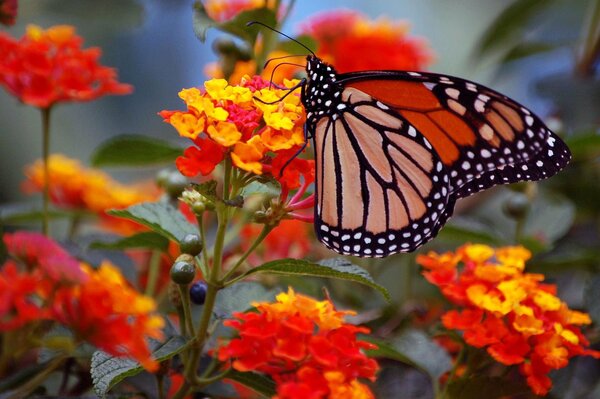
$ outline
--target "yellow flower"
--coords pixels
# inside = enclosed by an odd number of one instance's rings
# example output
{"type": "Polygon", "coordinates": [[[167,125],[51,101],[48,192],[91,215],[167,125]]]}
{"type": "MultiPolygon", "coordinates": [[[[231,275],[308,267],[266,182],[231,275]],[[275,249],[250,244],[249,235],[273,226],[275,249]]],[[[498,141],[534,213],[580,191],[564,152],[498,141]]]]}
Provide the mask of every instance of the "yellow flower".
{"type": "Polygon", "coordinates": [[[236,143],[233,151],[231,154],[231,158],[234,164],[239,168],[258,175],[262,174],[262,164],[260,161],[263,159],[265,146],[262,144],[260,136],[253,136],[247,143],[241,142],[236,143]]]}
{"type": "Polygon", "coordinates": [[[193,140],[197,138],[197,136],[203,132],[205,128],[205,118],[198,118],[194,115],[190,113],[177,112],[170,117],[170,122],[177,130],[180,136],[189,138],[193,140]]]}
{"type": "Polygon", "coordinates": [[[237,129],[236,125],[234,123],[226,122],[218,122],[216,126],[210,125],[207,129],[207,133],[212,140],[225,147],[230,147],[236,144],[241,139],[242,135],[237,129]]]}
{"type": "Polygon", "coordinates": [[[464,251],[467,257],[471,260],[475,262],[480,263],[484,262],[490,259],[494,254],[494,249],[486,245],[480,244],[476,244],[472,245],[464,246],[464,251]]]}

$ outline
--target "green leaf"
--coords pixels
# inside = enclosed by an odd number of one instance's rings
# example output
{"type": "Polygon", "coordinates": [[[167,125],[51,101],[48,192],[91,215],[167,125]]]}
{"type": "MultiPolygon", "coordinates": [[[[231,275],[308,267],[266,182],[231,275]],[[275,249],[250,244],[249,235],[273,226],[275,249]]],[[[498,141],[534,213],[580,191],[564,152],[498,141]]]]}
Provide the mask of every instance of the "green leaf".
{"type": "MultiPolygon", "coordinates": [[[[11,224],[22,223],[37,222],[43,220],[43,211],[36,209],[32,209],[21,206],[2,206],[0,209],[0,224],[11,224]]],[[[48,213],[49,218],[51,219],[72,218],[77,217],[91,216],[94,214],[85,210],[65,210],[51,209],[48,213]]]]}
{"type": "Polygon", "coordinates": [[[92,156],[92,165],[97,167],[112,166],[141,166],[161,164],[171,162],[183,152],[182,148],[173,145],[166,141],[139,135],[121,135],[107,141],[98,147],[92,156]]]}
{"type": "Polygon", "coordinates": [[[125,209],[119,210],[111,210],[107,212],[110,215],[124,218],[135,221],[170,239],[178,242],[188,234],[197,234],[197,229],[194,225],[187,221],[181,212],[173,206],[165,202],[157,202],[153,203],[143,203],[131,206],[125,209]]]}
{"type": "MultiPolygon", "coordinates": [[[[292,55],[306,55],[307,51],[306,49],[296,42],[292,40],[285,40],[280,42],[277,46],[277,50],[285,52],[292,55]]],[[[311,50],[316,51],[317,43],[315,39],[307,35],[301,35],[295,38],[297,41],[303,44],[311,50]]]]}
{"type": "Polygon", "coordinates": [[[270,178],[263,178],[258,180],[253,181],[244,187],[241,191],[241,195],[245,198],[255,195],[260,195],[265,197],[266,199],[275,198],[279,196],[281,192],[281,187],[279,183],[274,179],[270,178]]]}
{"type": "Polygon", "coordinates": [[[162,251],[166,251],[168,247],[169,241],[165,236],[154,232],[143,232],[111,242],[103,242],[97,241],[90,244],[89,248],[94,249],[100,249],[121,250],[135,248],[142,248],[162,251]]]}
{"type": "Polygon", "coordinates": [[[595,324],[600,323],[600,274],[596,274],[588,283],[585,289],[584,298],[586,305],[586,307],[591,317],[595,324]]]}
{"type": "Polygon", "coordinates": [[[206,33],[209,29],[218,25],[218,23],[209,17],[201,1],[196,1],[193,6],[193,29],[196,36],[203,44],[206,40],[206,33]]]}
{"type": "Polygon", "coordinates": [[[285,259],[268,262],[247,272],[246,275],[257,273],[267,273],[289,275],[294,275],[333,278],[356,282],[367,285],[377,290],[384,296],[387,301],[390,301],[390,296],[387,290],[376,283],[367,271],[343,258],[334,258],[315,263],[304,260],[292,259],[285,259]]]}
{"type": "Polygon", "coordinates": [[[276,386],[274,381],[266,376],[248,372],[240,372],[232,370],[228,373],[226,378],[237,382],[266,397],[273,397],[276,393],[276,386]]]}
{"type": "Polygon", "coordinates": [[[219,291],[217,295],[216,302],[213,312],[219,318],[230,318],[232,313],[246,311],[251,307],[251,303],[257,301],[263,301],[270,300],[274,295],[260,284],[251,282],[240,282],[219,291]]]}
{"type": "MultiPolygon", "coordinates": [[[[136,375],[145,370],[139,363],[134,360],[126,358],[115,357],[103,351],[96,351],[93,355],[91,361],[91,375],[93,382],[94,390],[98,396],[103,397],[117,384],[128,377],[136,375]]],[[[187,343],[186,339],[181,336],[171,336],[168,340],[163,343],[153,340],[150,341],[150,346],[152,350],[152,357],[160,362],[171,358],[182,351],[185,347],[187,343]]]]}
{"type": "Polygon", "coordinates": [[[261,29],[268,29],[259,25],[247,26],[248,23],[253,22],[260,22],[268,26],[273,27],[277,26],[277,18],[274,10],[264,7],[241,12],[237,15],[232,20],[224,22],[218,25],[218,28],[223,31],[231,34],[245,41],[253,48],[258,35],[261,31],[261,29]]]}
{"type": "Polygon", "coordinates": [[[381,340],[375,339],[369,336],[361,336],[361,339],[371,343],[377,345],[377,349],[366,350],[366,352],[369,357],[373,357],[390,359],[395,360],[416,368],[420,367],[415,363],[410,358],[399,352],[390,344],[381,340]]]}
{"type": "Polygon", "coordinates": [[[491,229],[488,224],[479,223],[468,218],[459,216],[451,220],[439,233],[438,238],[443,240],[461,243],[470,242],[475,242],[492,245],[500,243],[502,241],[491,229]]]}
{"type": "Polygon", "coordinates": [[[478,399],[482,398],[491,399],[495,399],[528,393],[530,390],[525,384],[507,380],[507,378],[486,376],[481,375],[479,376],[472,376],[468,378],[458,379],[449,383],[447,391],[448,399],[478,399]]]}
{"type": "Polygon", "coordinates": [[[553,1],[551,0],[516,0],[503,11],[485,31],[480,40],[476,51],[481,55],[485,55],[495,49],[518,38],[520,38],[528,22],[534,16],[544,7],[548,7],[553,1]]]}
{"type": "Polygon", "coordinates": [[[567,144],[573,155],[574,159],[578,161],[587,159],[591,156],[598,156],[600,153],[600,135],[595,132],[591,132],[586,134],[581,134],[574,136],[569,137],[565,140],[567,144]]]}
{"type": "Polygon", "coordinates": [[[451,359],[447,352],[440,346],[430,339],[427,335],[420,331],[411,329],[405,331],[391,342],[391,347],[404,358],[407,359],[430,376],[433,381],[437,381],[440,377],[451,369],[452,365],[451,359]]]}
{"type": "Polygon", "coordinates": [[[517,44],[511,49],[506,53],[500,62],[505,63],[514,61],[531,56],[551,51],[557,48],[557,45],[548,43],[540,42],[525,42],[517,44]]]}

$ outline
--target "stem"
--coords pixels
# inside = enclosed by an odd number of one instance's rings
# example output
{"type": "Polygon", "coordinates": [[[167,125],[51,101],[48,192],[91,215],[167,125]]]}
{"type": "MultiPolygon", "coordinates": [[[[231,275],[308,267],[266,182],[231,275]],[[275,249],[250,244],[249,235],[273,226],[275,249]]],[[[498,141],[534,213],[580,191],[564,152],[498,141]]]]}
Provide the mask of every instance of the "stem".
{"type": "Polygon", "coordinates": [[[153,297],[155,293],[158,281],[160,269],[161,251],[153,250],[149,264],[147,283],[145,291],[145,295],[148,296],[153,297]]]}
{"type": "Polygon", "coordinates": [[[183,314],[184,318],[181,322],[182,327],[185,326],[190,336],[194,336],[195,334],[193,322],[191,315],[191,306],[190,301],[189,294],[186,289],[189,285],[178,285],[179,295],[180,293],[180,298],[182,302],[183,314]]]}
{"type": "Polygon", "coordinates": [[[64,360],[68,358],[67,354],[63,354],[55,358],[49,362],[46,368],[29,380],[23,385],[19,388],[12,392],[14,393],[6,398],[10,399],[17,399],[26,397],[34,390],[42,384],[49,376],[51,374],[61,366],[64,360]]]}
{"type": "Polygon", "coordinates": [[[224,286],[228,286],[229,285],[226,281],[247,258],[266,237],[271,231],[275,226],[273,225],[264,225],[263,228],[252,244],[240,258],[230,270],[227,271],[221,280],[224,286]]]}
{"type": "Polygon", "coordinates": [[[590,5],[590,17],[589,22],[582,33],[583,38],[583,42],[581,54],[581,58],[576,62],[576,73],[583,77],[588,77],[592,75],[594,67],[600,56],[600,0],[594,0],[590,5]]]}
{"type": "Polygon", "coordinates": [[[50,199],[49,192],[50,183],[49,162],[50,132],[50,119],[51,107],[41,108],[42,118],[42,149],[43,171],[43,204],[42,227],[42,231],[45,236],[49,236],[49,203],[50,199]]]}
{"type": "Polygon", "coordinates": [[[157,374],[156,377],[157,386],[158,394],[158,399],[164,399],[165,395],[164,394],[164,374],[157,374]]]}
{"type": "Polygon", "coordinates": [[[199,227],[199,231],[202,244],[202,249],[203,247],[202,254],[203,264],[200,265],[200,271],[201,269],[203,279],[207,279],[207,272],[209,265],[208,251],[206,238],[206,234],[203,221],[203,215],[197,215],[196,219],[199,227]]]}

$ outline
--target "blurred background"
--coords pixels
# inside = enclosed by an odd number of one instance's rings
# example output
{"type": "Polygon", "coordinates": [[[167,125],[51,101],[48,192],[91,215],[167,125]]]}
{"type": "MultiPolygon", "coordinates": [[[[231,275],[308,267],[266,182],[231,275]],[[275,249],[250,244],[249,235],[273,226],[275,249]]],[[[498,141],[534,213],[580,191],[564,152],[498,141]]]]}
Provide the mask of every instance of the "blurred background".
{"type": "MultiPolygon", "coordinates": [[[[53,112],[51,152],[60,152],[87,163],[95,147],[111,136],[128,133],[141,134],[177,141],[176,132],[155,114],[162,109],[175,109],[181,106],[177,93],[181,88],[201,85],[206,78],[203,70],[206,63],[215,59],[210,44],[220,33],[211,29],[207,42],[202,44],[194,34],[192,27],[192,0],[106,0],[101,2],[90,0],[21,0],[19,4],[19,15],[15,26],[2,29],[19,38],[29,23],[37,24],[45,28],[55,24],[72,24],[85,40],[85,46],[99,46],[103,49],[102,64],[118,68],[120,80],[135,87],[134,94],[126,96],[109,96],[93,102],[61,105],[53,112]]],[[[428,39],[436,57],[432,71],[464,77],[491,86],[525,104],[541,115],[548,114],[549,104],[533,90],[532,80],[570,69],[568,65],[573,62],[572,49],[562,48],[534,61],[525,61],[508,66],[503,73],[498,73],[496,53],[482,59],[475,50],[481,36],[503,9],[513,2],[504,0],[464,0],[449,2],[445,0],[398,1],[370,0],[331,0],[309,1],[298,1],[284,29],[288,33],[297,35],[299,23],[317,12],[341,8],[358,10],[373,18],[384,16],[393,20],[406,20],[411,24],[411,34],[428,39]]],[[[23,179],[23,166],[39,158],[41,153],[40,116],[36,109],[22,105],[4,91],[0,90],[0,201],[6,203],[24,199],[18,187],[23,179]]],[[[537,17],[532,30],[522,34],[543,37],[556,43],[567,43],[579,34],[587,1],[564,2],[537,17]]],[[[113,169],[112,173],[123,181],[134,177],[129,171],[113,169]]],[[[145,176],[151,176],[153,171],[148,170],[145,176]]],[[[517,41],[524,38],[510,38],[517,41]]]]}

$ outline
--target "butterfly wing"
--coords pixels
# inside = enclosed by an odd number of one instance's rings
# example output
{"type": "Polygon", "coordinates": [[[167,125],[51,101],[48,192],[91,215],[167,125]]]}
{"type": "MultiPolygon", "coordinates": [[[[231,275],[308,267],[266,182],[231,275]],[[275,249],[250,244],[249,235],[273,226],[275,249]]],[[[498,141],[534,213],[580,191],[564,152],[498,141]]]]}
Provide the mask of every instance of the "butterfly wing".
{"type": "Polygon", "coordinates": [[[429,140],[450,173],[451,193],[457,197],[465,197],[498,184],[506,184],[520,181],[545,179],[555,174],[567,165],[571,157],[569,150],[562,140],[552,133],[534,113],[507,97],[489,88],[463,79],[437,74],[417,72],[377,71],[340,75],[340,80],[347,88],[355,88],[388,105],[409,121],[415,128],[429,140]]]}
{"type": "Polygon", "coordinates": [[[353,88],[345,88],[341,95],[344,112],[328,117],[322,117],[314,120],[313,131],[317,176],[316,183],[317,198],[315,224],[318,238],[327,246],[340,253],[366,257],[384,257],[392,253],[412,251],[437,234],[454,207],[454,199],[449,195],[450,183],[449,176],[441,160],[428,140],[395,111],[365,93],[353,88]]]}

